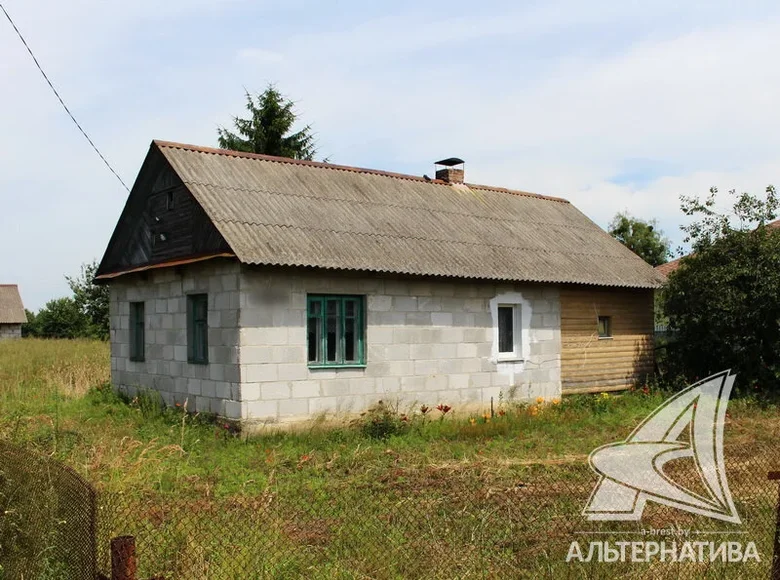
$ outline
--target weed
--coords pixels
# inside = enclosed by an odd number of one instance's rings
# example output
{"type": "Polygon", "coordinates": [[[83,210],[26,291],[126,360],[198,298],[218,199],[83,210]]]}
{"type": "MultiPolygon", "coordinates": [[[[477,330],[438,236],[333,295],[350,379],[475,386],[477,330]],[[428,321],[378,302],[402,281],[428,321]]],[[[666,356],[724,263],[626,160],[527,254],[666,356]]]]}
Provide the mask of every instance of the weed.
{"type": "Polygon", "coordinates": [[[408,432],[410,427],[410,420],[407,414],[399,414],[397,407],[391,405],[380,400],[378,403],[370,408],[357,419],[355,423],[358,429],[363,435],[373,439],[387,439],[388,437],[400,435],[408,432]]]}

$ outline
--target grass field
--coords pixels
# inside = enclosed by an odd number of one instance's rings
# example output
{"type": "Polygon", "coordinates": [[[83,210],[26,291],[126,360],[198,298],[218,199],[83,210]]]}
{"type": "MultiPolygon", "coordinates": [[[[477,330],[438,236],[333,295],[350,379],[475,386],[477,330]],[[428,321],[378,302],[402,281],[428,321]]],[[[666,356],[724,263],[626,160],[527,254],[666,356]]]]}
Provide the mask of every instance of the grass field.
{"type": "MultiPolygon", "coordinates": [[[[162,409],[153,397],[124,401],[109,389],[108,348],[103,342],[26,340],[0,343],[0,436],[63,462],[91,481],[101,493],[101,537],[130,533],[137,535],[143,575],[166,573],[169,578],[334,577],[341,578],[526,577],[613,577],[618,573],[639,578],[651,571],[644,565],[565,565],[566,548],[586,524],[579,515],[596,479],[587,466],[587,453],[602,444],[622,440],[667,394],[651,389],[622,395],[566,397],[557,404],[523,406],[497,400],[495,416],[470,416],[453,409],[444,416],[437,410],[409,413],[404,422],[392,415],[391,426],[403,432],[381,440],[354,425],[335,426],[314,421],[291,434],[266,433],[245,440],[209,417],[191,416],[178,409],[162,409]]],[[[726,430],[730,481],[745,527],[759,547],[764,563],[752,569],[712,565],[705,568],[652,567],[653,576],[684,577],[687,572],[733,577],[765,573],[771,544],[776,487],[766,481],[766,471],[780,468],[780,453],[776,444],[780,415],[776,406],[742,399],[732,401],[726,430]]],[[[701,522],[679,511],[648,505],[645,527],[699,526],[701,522]]],[[[607,527],[615,533],[637,531],[636,523],[607,527]]],[[[727,529],[705,522],[702,529],[727,529]]]]}

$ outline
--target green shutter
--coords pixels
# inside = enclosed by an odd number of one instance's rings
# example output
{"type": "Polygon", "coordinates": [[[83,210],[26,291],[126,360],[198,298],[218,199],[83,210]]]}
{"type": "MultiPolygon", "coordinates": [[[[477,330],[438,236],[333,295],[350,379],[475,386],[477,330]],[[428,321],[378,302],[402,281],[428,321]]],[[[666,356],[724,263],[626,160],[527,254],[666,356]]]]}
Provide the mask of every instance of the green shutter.
{"type": "Polygon", "coordinates": [[[144,302],[131,302],[129,316],[130,320],[129,325],[130,361],[145,361],[145,325],[144,302]]]}
{"type": "Polygon", "coordinates": [[[187,319],[187,332],[188,362],[198,364],[208,364],[208,296],[205,294],[194,294],[188,296],[187,319]]]}

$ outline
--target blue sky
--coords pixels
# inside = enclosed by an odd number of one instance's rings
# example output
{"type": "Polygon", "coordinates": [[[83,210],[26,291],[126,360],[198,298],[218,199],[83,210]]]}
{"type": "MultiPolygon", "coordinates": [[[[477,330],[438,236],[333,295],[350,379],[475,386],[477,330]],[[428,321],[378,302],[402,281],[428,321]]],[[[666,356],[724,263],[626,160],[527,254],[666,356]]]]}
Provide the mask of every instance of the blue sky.
{"type": "MultiPolygon", "coordinates": [[[[603,227],[618,210],[657,220],[676,246],[680,241],[679,194],[705,194],[710,186],[759,192],[779,179],[780,69],[773,63],[780,50],[780,7],[774,3],[692,2],[385,2],[272,2],[233,0],[71,0],[3,1],[75,115],[129,185],[134,179],[150,142],[154,138],[215,146],[216,128],[244,109],[243,90],[260,91],[270,82],[296,101],[301,118],[315,126],[321,155],[337,163],[418,174],[432,173],[434,160],[455,155],[466,159],[467,180],[566,197],[603,227]]],[[[38,309],[49,299],[68,294],[63,274],[75,274],[82,263],[101,256],[127,196],[61,109],[6,21],[0,21],[0,283],[19,283],[27,308],[38,309]]]]}

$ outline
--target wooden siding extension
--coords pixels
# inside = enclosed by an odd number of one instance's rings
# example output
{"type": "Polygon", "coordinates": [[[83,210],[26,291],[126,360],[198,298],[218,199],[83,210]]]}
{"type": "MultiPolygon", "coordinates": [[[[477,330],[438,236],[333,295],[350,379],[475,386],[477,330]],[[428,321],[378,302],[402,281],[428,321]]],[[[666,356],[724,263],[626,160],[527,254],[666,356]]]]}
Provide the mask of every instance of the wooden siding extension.
{"type": "Polygon", "coordinates": [[[653,291],[610,288],[563,287],[560,292],[561,310],[561,364],[562,388],[564,393],[611,391],[630,387],[639,378],[652,372],[654,363],[653,342],[653,291]],[[598,316],[611,316],[612,338],[598,338],[598,316]]]}

